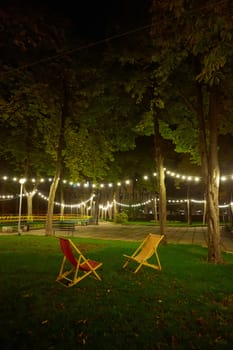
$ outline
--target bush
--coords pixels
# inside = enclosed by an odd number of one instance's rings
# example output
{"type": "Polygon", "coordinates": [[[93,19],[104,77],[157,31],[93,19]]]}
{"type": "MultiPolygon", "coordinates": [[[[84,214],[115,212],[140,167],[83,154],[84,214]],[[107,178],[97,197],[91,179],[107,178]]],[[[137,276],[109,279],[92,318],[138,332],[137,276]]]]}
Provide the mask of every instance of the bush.
{"type": "Polygon", "coordinates": [[[229,224],[227,224],[223,226],[222,229],[222,233],[225,234],[231,235],[233,232],[233,226],[229,224]]]}
{"type": "Polygon", "coordinates": [[[120,212],[122,213],[118,213],[116,216],[116,220],[115,218],[116,223],[124,223],[128,222],[128,217],[127,213],[123,212],[120,212]]]}

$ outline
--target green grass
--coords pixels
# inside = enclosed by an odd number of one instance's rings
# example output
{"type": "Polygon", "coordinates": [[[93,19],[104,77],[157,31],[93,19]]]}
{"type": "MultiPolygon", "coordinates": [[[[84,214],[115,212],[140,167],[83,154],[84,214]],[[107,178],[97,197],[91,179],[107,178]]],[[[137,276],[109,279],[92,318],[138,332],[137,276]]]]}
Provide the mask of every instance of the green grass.
{"type": "Polygon", "coordinates": [[[172,349],[231,349],[233,341],[233,255],[225,254],[225,265],[211,265],[206,262],[207,250],[202,247],[190,245],[161,245],[158,250],[163,270],[159,272],[148,268],[142,268],[137,275],[122,269],[123,255],[132,253],[138,245],[136,242],[73,238],[74,242],[79,245],[85,256],[102,261],[103,265],[99,272],[102,282],[88,277],[72,288],[66,288],[55,281],[62,259],[57,239],[49,236],[0,236],[0,339],[1,349],[33,350],[52,349],[93,349],[97,350],[172,349]]]}
{"type": "MultiPolygon", "coordinates": [[[[167,221],[166,225],[169,227],[200,227],[205,226],[203,227],[207,226],[201,222],[193,222],[192,225],[189,225],[187,222],[183,221],[167,221]]],[[[152,226],[159,226],[159,222],[157,223],[156,223],[152,220],[150,221],[128,221],[123,225],[135,225],[152,226]]]]}

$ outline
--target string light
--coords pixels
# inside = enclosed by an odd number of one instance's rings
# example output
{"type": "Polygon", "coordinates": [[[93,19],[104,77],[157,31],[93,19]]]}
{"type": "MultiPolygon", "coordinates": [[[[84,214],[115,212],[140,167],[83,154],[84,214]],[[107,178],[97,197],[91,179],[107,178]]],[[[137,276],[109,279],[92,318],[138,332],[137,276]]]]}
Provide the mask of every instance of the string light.
{"type": "MultiPolygon", "coordinates": [[[[98,208],[106,210],[108,208],[112,208],[112,207],[114,203],[119,206],[126,208],[135,208],[147,205],[153,202],[153,201],[158,202],[159,202],[159,198],[151,198],[151,199],[139,203],[125,204],[127,203],[118,202],[114,199],[111,203],[108,202],[107,205],[100,204],[98,208]]],[[[93,200],[95,196],[95,194],[94,193],[91,197],[86,200],[79,203],[71,204],[67,204],[58,202],[54,202],[55,206],[60,206],[64,208],[79,208],[83,206],[86,206],[86,204],[93,200]]],[[[21,196],[26,197],[29,195],[33,195],[37,193],[40,198],[46,201],[48,201],[49,198],[42,193],[38,191],[34,191],[27,194],[24,194],[21,196]]],[[[167,202],[169,204],[183,204],[188,202],[188,200],[186,199],[168,199],[167,202]]],[[[0,200],[8,200],[17,198],[20,195],[0,195],[0,200]]],[[[202,204],[206,203],[206,200],[202,200],[190,199],[191,202],[198,204],[202,204]]],[[[219,208],[226,208],[230,206],[232,206],[233,208],[233,202],[229,202],[231,203],[219,205],[219,208]]]]}
{"type": "MultiPolygon", "coordinates": [[[[196,183],[200,182],[202,178],[198,176],[194,176],[182,174],[178,173],[174,171],[168,170],[165,167],[164,170],[167,176],[189,182],[196,182],[196,183]]],[[[85,188],[89,188],[90,186],[93,188],[97,188],[98,186],[101,188],[105,188],[105,186],[111,187],[115,186],[114,185],[113,183],[103,184],[105,183],[95,184],[91,184],[88,182],[84,183],[69,181],[66,179],[62,179],[63,184],[67,184],[73,187],[79,187],[83,186],[85,188]]],[[[18,182],[20,178],[14,177],[12,178],[6,175],[0,177],[0,180],[18,182]]],[[[223,175],[219,178],[221,182],[225,182],[228,180],[233,180],[233,175],[223,175]]],[[[121,184],[129,185],[133,182],[132,181],[128,179],[124,181],[118,181],[115,185],[118,186],[119,187],[123,185],[121,184]]],[[[45,179],[47,178],[41,178],[37,180],[40,183],[45,183],[46,181],[51,182],[54,180],[51,178],[45,179]]],[[[151,178],[147,175],[143,175],[143,180],[147,181],[151,178]]],[[[36,178],[31,178],[33,179],[28,179],[27,182],[37,183],[36,182],[36,178]]],[[[157,173],[153,173],[152,176],[155,177],[157,176],[157,173]]]]}
{"type": "MultiPolygon", "coordinates": [[[[199,182],[201,181],[201,178],[197,176],[183,175],[180,174],[172,171],[167,170],[166,173],[168,176],[190,182],[190,181],[199,182]]],[[[69,184],[70,186],[77,187],[81,187],[82,184],[80,182],[74,183],[73,181],[69,181],[63,178],[62,183],[65,184],[69,184]]],[[[223,182],[228,180],[229,179],[233,180],[233,175],[230,175],[226,176],[221,176],[220,180],[223,182]]],[[[3,181],[11,180],[8,176],[2,176],[3,181]]],[[[29,182],[35,183],[37,179],[33,178],[28,180],[26,181],[29,182]]],[[[46,179],[42,178],[41,178],[37,181],[41,183],[42,183],[46,182],[46,179]]],[[[149,175],[144,175],[143,178],[146,181],[150,179],[149,175]]],[[[91,185],[88,183],[83,183],[83,187],[87,188],[91,185]]],[[[128,185],[132,182],[128,179],[123,182],[127,185],[128,185]]],[[[15,177],[11,179],[13,180],[11,181],[17,182],[19,178],[15,177]]],[[[122,185],[122,180],[120,183],[120,181],[116,183],[118,187],[122,185]]],[[[101,188],[105,187],[105,184],[101,183],[99,186],[101,188]]],[[[112,187],[115,185],[109,182],[108,187],[112,187]]],[[[97,185],[98,184],[93,184],[91,186],[96,189],[97,185]]],[[[53,180],[50,178],[48,178],[47,181],[51,182],[53,180]]],[[[157,174],[153,172],[152,176],[157,176],[157,174]]]]}
{"type": "Polygon", "coordinates": [[[219,208],[226,208],[230,206],[232,204],[230,203],[231,204],[219,205],[219,208]]]}
{"type": "MultiPolygon", "coordinates": [[[[169,176],[181,179],[184,181],[193,181],[197,182],[200,181],[200,177],[196,176],[191,176],[181,175],[173,171],[166,170],[165,173],[169,176]]],[[[80,187],[82,186],[86,188],[90,185],[88,182],[81,184],[80,182],[74,183],[73,181],[69,181],[63,178],[62,183],[64,184],[68,184],[71,186],[76,187],[80,187]]],[[[124,181],[118,181],[116,184],[119,188],[122,184],[123,183],[129,186],[132,181],[128,179],[124,181]]],[[[40,183],[45,183],[46,181],[52,182],[52,178],[48,178],[47,180],[45,178],[41,178],[37,181],[40,183]]],[[[142,179],[146,181],[150,179],[149,175],[144,175],[142,179]]],[[[7,180],[11,180],[10,177],[6,176],[2,176],[2,179],[6,181],[7,180]]],[[[35,183],[37,179],[33,178],[32,179],[28,179],[27,182],[30,182],[35,183]]],[[[104,186],[106,185],[102,183],[98,185],[100,186],[100,188],[106,187],[104,186]]],[[[16,182],[19,179],[15,176],[12,180],[16,182]]],[[[108,187],[112,187],[115,185],[113,184],[107,184],[108,187]]],[[[97,184],[92,184],[91,186],[95,188],[97,187],[97,184]]],[[[158,176],[156,175],[158,174],[154,173],[152,175],[153,177],[158,176]]]]}
{"type": "Polygon", "coordinates": [[[170,204],[174,204],[175,202],[175,204],[179,203],[183,203],[187,202],[187,199],[178,200],[176,199],[177,200],[171,199],[170,199],[166,201],[170,204]]]}
{"type": "Polygon", "coordinates": [[[199,204],[204,203],[207,201],[203,200],[199,200],[191,199],[192,202],[197,203],[201,203],[199,204]]]}
{"type": "Polygon", "coordinates": [[[13,195],[0,195],[0,199],[6,199],[7,200],[15,198],[15,196],[13,195]]]}
{"type": "MultiPolygon", "coordinates": [[[[95,197],[94,193],[92,196],[85,201],[83,201],[79,203],[73,204],[68,204],[62,203],[55,201],[57,202],[54,202],[55,205],[60,206],[64,208],[81,208],[79,207],[84,206],[89,202],[95,197]]],[[[41,193],[42,192],[38,192],[38,195],[43,199],[47,201],[49,200],[49,198],[41,193]]]]}

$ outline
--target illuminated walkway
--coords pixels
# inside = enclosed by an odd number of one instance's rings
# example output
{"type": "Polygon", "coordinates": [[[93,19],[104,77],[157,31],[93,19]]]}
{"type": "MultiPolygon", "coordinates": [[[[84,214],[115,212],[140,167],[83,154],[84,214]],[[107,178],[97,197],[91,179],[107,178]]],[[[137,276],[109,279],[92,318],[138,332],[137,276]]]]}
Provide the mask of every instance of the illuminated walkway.
{"type": "MultiPolygon", "coordinates": [[[[79,226],[75,232],[75,237],[87,237],[107,239],[132,240],[142,240],[147,234],[151,233],[155,233],[159,234],[159,226],[127,225],[122,225],[105,222],[98,225],[79,226]]],[[[195,244],[200,245],[207,246],[207,238],[206,227],[194,227],[168,227],[167,232],[167,239],[168,243],[182,243],[195,244]]],[[[222,246],[224,251],[229,251],[233,252],[233,233],[222,236],[222,246]]]]}
{"type": "MultiPolygon", "coordinates": [[[[116,224],[108,222],[101,222],[97,225],[77,226],[74,235],[76,237],[84,237],[105,239],[114,240],[132,240],[141,241],[146,235],[150,233],[154,233],[159,234],[159,226],[137,225],[126,225],[116,224]]],[[[206,227],[197,227],[192,226],[188,227],[167,227],[167,242],[177,244],[194,244],[198,245],[207,246],[207,231],[206,227]]],[[[224,251],[233,252],[233,233],[222,234],[222,246],[224,251]]],[[[33,234],[45,235],[45,230],[31,230],[28,232],[23,232],[22,235],[33,234]]],[[[68,234],[64,233],[62,234],[65,236],[68,234]]],[[[61,233],[56,233],[59,235],[61,233]]]]}

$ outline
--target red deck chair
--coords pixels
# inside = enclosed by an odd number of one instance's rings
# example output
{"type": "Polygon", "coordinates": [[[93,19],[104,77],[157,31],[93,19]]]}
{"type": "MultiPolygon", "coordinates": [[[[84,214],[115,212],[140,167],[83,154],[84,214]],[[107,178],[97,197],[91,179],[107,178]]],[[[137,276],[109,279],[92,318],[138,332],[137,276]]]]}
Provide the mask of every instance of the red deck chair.
{"type": "Polygon", "coordinates": [[[96,279],[102,280],[96,271],[102,264],[102,263],[92,260],[86,259],[77,246],[70,240],[62,237],[58,237],[60,243],[60,247],[64,255],[60,269],[59,274],[57,277],[56,281],[60,282],[64,285],[68,287],[72,287],[86,277],[93,274],[96,279]],[[65,270],[67,263],[73,267],[65,270]]]}

